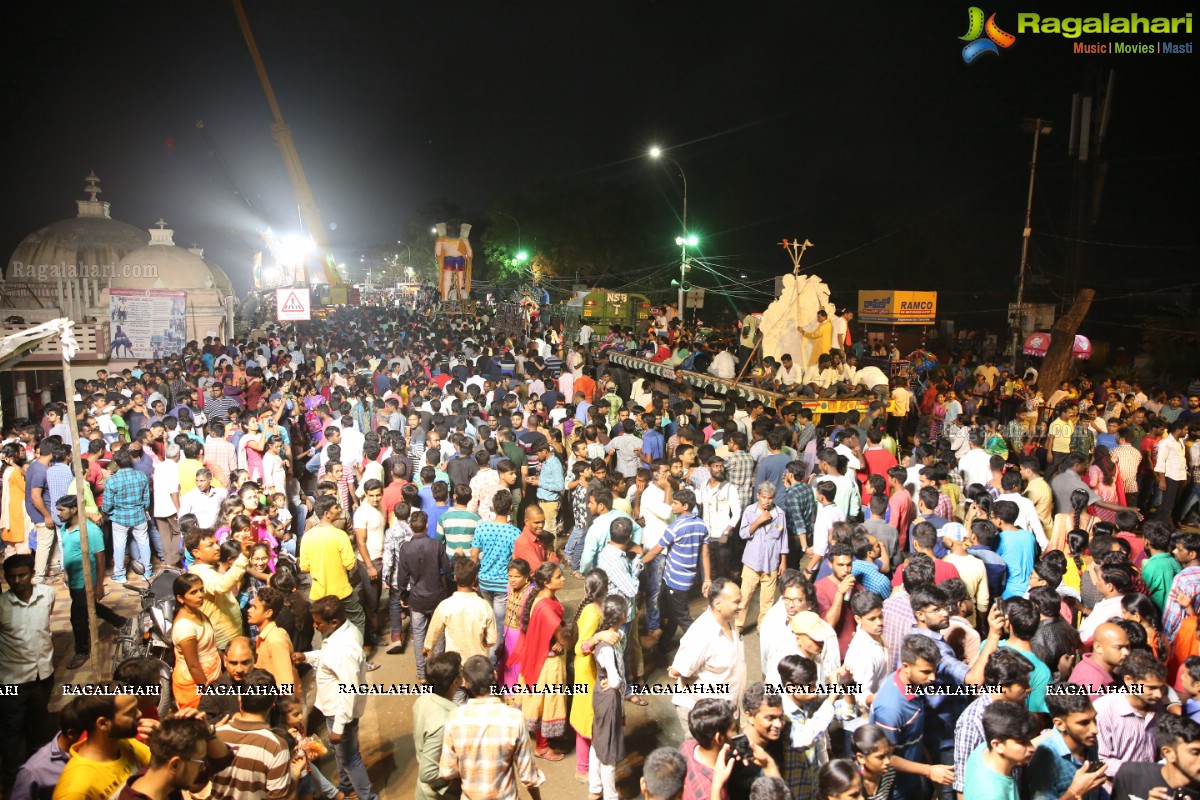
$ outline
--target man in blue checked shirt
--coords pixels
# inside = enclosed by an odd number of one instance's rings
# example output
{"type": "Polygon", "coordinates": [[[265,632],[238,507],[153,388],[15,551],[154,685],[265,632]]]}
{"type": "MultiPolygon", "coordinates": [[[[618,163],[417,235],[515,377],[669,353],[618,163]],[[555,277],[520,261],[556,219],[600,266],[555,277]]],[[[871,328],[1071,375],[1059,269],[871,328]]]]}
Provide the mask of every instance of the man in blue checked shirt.
{"type": "Polygon", "coordinates": [[[688,609],[688,593],[696,580],[699,565],[703,570],[702,592],[707,594],[711,581],[710,558],[708,544],[709,532],[707,527],[697,515],[695,493],[687,488],[672,494],[671,508],[675,518],[655,546],[642,556],[643,565],[650,564],[663,550],[667,551],[663,580],[662,610],[664,615],[658,647],[662,655],[669,655],[677,626],[684,635],[693,622],[688,609]]]}
{"type": "Polygon", "coordinates": [[[867,534],[855,534],[850,541],[850,546],[853,552],[852,573],[866,590],[876,593],[883,599],[889,598],[892,591],[891,581],[883,574],[875,560],[877,548],[881,546],[867,534]]]}
{"type": "MultiPolygon", "coordinates": [[[[113,543],[113,566],[111,580],[118,584],[126,584],[125,554],[129,535],[133,534],[134,542],[133,557],[149,567],[151,556],[148,528],[148,510],[150,502],[149,480],[143,474],[134,468],[132,458],[126,448],[114,454],[113,459],[119,469],[106,481],[101,510],[112,521],[113,543]]],[[[147,580],[153,573],[148,573],[147,580]]]]}

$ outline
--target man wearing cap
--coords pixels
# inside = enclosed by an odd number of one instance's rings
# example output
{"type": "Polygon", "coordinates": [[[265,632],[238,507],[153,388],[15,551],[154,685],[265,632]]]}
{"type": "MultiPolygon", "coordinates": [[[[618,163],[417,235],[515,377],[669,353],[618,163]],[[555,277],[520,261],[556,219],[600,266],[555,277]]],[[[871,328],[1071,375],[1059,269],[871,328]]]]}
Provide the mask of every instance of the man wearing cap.
{"type": "MultiPolygon", "coordinates": [[[[836,675],[828,672],[827,662],[823,657],[827,641],[836,648],[836,631],[813,610],[805,610],[797,613],[788,621],[788,628],[795,641],[795,653],[811,660],[817,667],[817,683],[835,683],[836,675]]],[[[774,674],[778,677],[778,662],[772,666],[774,674]]]]}
{"type": "Polygon", "coordinates": [[[565,475],[562,463],[554,453],[547,439],[543,437],[535,445],[535,453],[541,465],[540,473],[534,478],[530,479],[530,483],[536,487],[537,501],[545,516],[545,530],[556,538],[558,531],[558,513],[560,497],[566,488],[565,475]]]}

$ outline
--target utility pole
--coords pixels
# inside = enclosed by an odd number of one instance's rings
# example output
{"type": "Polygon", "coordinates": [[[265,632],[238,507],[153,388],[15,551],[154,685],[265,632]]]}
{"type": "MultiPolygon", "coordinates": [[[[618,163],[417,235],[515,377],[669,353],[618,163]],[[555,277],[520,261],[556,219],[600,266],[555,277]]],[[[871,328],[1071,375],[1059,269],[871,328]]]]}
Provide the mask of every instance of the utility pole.
{"type": "Polygon", "coordinates": [[[1077,93],[1073,96],[1071,131],[1068,153],[1074,162],[1072,193],[1069,228],[1070,246],[1066,267],[1065,295],[1073,296],[1078,292],[1081,276],[1087,273],[1092,230],[1098,219],[1101,198],[1108,165],[1099,158],[1111,115],[1115,77],[1115,72],[1110,71],[1105,79],[1099,72],[1093,72],[1088,79],[1091,86],[1088,94],[1077,93]]]}
{"type": "Polygon", "coordinates": [[[1053,123],[1039,118],[1032,119],[1026,118],[1023,122],[1023,127],[1027,130],[1032,126],[1033,134],[1033,146],[1022,247],[1016,304],[1013,316],[1012,355],[1014,366],[1018,355],[1019,339],[1024,331],[1027,316],[1024,306],[1024,294],[1029,247],[1031,234],[1031,219],[1038,151],[1039,138],[1042,133],[1049,134],[1053,129],[1053,123]]]}

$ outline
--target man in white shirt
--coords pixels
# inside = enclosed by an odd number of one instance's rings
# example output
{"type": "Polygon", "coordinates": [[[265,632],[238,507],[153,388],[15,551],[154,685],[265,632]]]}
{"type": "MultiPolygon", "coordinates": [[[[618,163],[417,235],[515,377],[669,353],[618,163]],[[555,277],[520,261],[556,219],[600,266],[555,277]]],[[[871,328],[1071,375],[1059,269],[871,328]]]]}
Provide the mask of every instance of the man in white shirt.
{"type": "Polygon", "coordinates": [[[862,691],[855,694],[855,699],[861,710],[869,709],[876,694],[888,678],[891,671],[891,659],[882,638],[883,626],[883,599],[873,592],[866,591],[853,594],[850,604],[858,627],[849,645],[842,665],[851,673],[847,679],[859,685],[862,691]]]}
{"type": "Polygon", "coordinates": [[[854,317],[854,312],[848,310],[844,310],[840,315],[835,315],[831,321],[832,327],[832,347],[844,353],[846,351],[848,344],[847,340],[849,331],[848,326],[854,317]]]}
{"type": "MultiPolygon", "coordinates": [[[[855,381],[856,387],[872,394],[881,401],[886,402],[889,390],[888,378],[882,370],[877,367],[868,365],[857,370],[855,381]]],[[[897,404],[897,415],[903,415],[907,415],[907,401],[902,414],[899,410],[899,404],[897,404]]],[[[893,391],[893,398],[899,390],[907,393],[908,390],[897,386],[897,390],[893,391]]]]}
{"type": "Polygon", "coordinates": [[[382,586],[381,579],[386,518],[381,509],[383,483],[375,478],[364,482],[364,502],[358,506],[353,516],[354,548],[356,552],[360,577],[366,579],[361,581],[362,603],[367,616],[367,636],[372,637],[377,627],[376,613],[378,609],[382,586]]]}
{"type": "Polygon", "coordinates": [[[578,344],[583,345],[585,348],[589,346],[591,338],[594,332],[592,327],[585,322],[579,329],[577,340],[578,344]]]}
{"type": "Polygon", "coordinates": [[[803,385],[799,393],[809,397],[836,397],[840,378],[837,372],[832,366],[832,361],[828,354],[821,354],[816,365],[811,365],[806,369],[803,379],[803,385]]]}
{"type": "Polygon", "coordinates": [[[180,488],[178,464],[180,449],[176,443],[169,443],[164,452],[165,458],[154,465],[152,475],[154,516],[168,566],[178,567],[182,560],[181,537],[177,516],[180,502],[180,488]]]}
{"type": "Polygon", "coordinates": [[[342,417],[344,425],[341,430],[342,463],[349,468],[352,469],[359,465],[363,456],[363,449],[365,442],[365,435],[356,428],[348,417],[342,417]]]}
{"type": "Polygon", "coordinates": [[[180,497],[177,516],[194,515],[200,528],[207,529],[215,528],[220,515],[221,505],[228,495],[227,489],[212,485],[212,472],[205,467],[196,472],[196,487],[180,497]]]}
{"type": "Polygon", "coordinates": [[[710,537],[709,548],[714,555],[713,576],[729,576],[733,560],[731,543],[740,523],[742,509],[738,489],[726,479],[724,459],[714,458],[708,462],[709,479],[699,493],[702,518],[709,531],[710,537]]]}
{"type": "Polygon", "coordinates": [[[786,392],[798,387],[803,376],[800,369],[793,361],[791,353],[784,353],[781,358],[781,365],[776,375],[776,382],[780,391],[786,392]]]}
{"type": "MultiPolygon", "coordinates": [[[[657,546],[672,519],[672,508],[670,500],[669,466],[661,461],[656,464],[653,479],[642,492],[639,509],[643,519],[642,542],[643,551],[648,551],[657,546]]],[[[643,572],[647,594],[646,619],[649,635],[657,640],[661,632],[661,617],[659,599],[667,556],[664,551],[648,563],[643,572]]]]}
{"type": "Polygon", "coordinates": [[[1168,435],[1163,437],[1157,445],[1154,471],[1157,478],[1162,497],[1156,513],[1156,519],[1173,524],[1173,514],[1180,492],[1187,480],[1187,465],[1183,441],[1187,433],[1187,424],[1178,420],[1170,424],[1168,435]]]}
{"type": "Polygon", "coordinates": [[[294,664],[307,663],[315,668],[316,690],[315,707],[324,714],[340,775],[347,777],[360,800],[377,800],[358,747],[359,720],[366,710],[367,694],[342,692],[342,686],[355,686],[365,683],[367,669],[362,640],[356,626],[349,624],[343,603],[331,594],[312,602],[313,628],[322,635],[321,650],[293,654],[294,664]]]}
{"type": "Polygon", "coordinates": [[[967,437],[970,449],[959,461],[959,471],[962,477],[964,488],[974,484],[986,486],[991,482],[992,475],[990,463],[992,457],[983,447],[985,439],[983,429],[973,428],[968,432],[967,437]]]}
{"type": "Polygon", "coordinates": [[[716,377],[727,380],[732,380],[736,377],[737,371],[737,360],[731,351],[728,345],[721,347],[714,357],[710,366],[708,372],[716,377]]]}
{"type": "Polygon", "coordinates": [[[682,638],[667,674],[681,686],[692,687],[692,691],[673,694],[673,700],[682,728],[687,731],[687,716],[700,697],[721,697],[738,705],[748,681],[743,640],[735,622],[743,602],[740,587],[733,581],[718,577],[713,579],[707,595],[708,607],[694,622],[682,638]]]}

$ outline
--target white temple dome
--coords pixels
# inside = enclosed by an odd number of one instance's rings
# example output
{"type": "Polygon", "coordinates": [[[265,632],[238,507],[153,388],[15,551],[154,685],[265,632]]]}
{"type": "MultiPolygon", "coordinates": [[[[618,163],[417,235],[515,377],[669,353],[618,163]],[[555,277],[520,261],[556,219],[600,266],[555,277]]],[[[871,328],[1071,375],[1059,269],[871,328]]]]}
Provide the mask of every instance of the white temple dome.
{"type": "Polygon", "coordinates": [[[155,228],[149,230],[150,243],[127,254],[119,261],[110,285],[114,288],[135,289],[189,290],[217,290],[224,294],[232,294],[232,286],[224,272],[207,262],[198,248],[189,249],[175,245],[172,232],[161,219],[155,228]]]}
{"type": "Polygon", "coordinates": [[[95,173],[91,173],[86,179],[85,191],[91,199],[77,201],[78,211],[77,217],[52,223],[25,237],[13,252],[6,272],[7,280],[19,282],[26,279],[17,276],[13,266],[40,268],[44,270],[54,265],[65,267],[82,264],[90,268],[99,265],[102,270],[107,270],[129,253],[145,245],[150,238],[145,230],[114,219],[110,216],[110,203],[96,199],[102,191],[95,173]]]}

